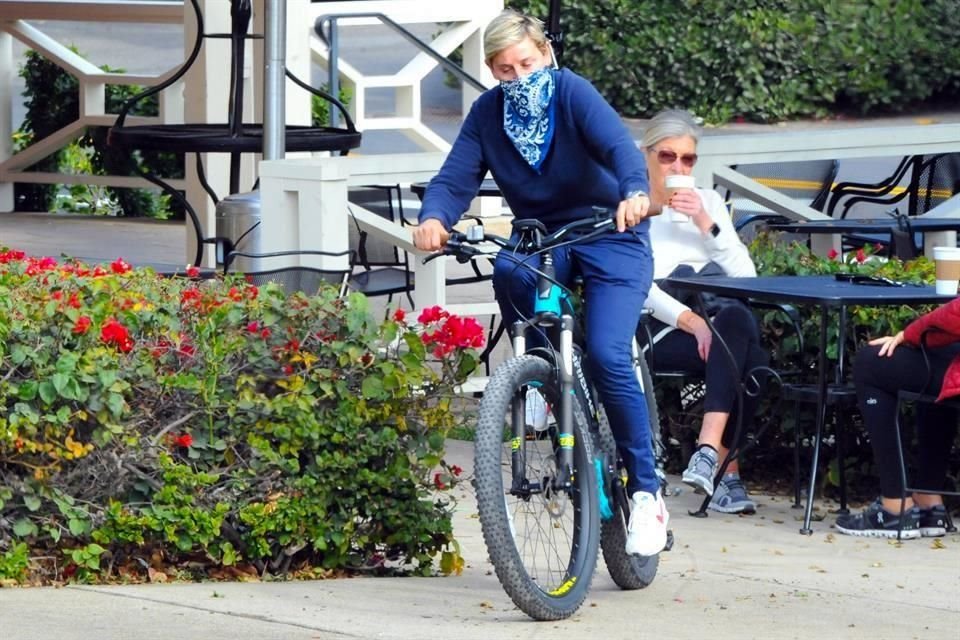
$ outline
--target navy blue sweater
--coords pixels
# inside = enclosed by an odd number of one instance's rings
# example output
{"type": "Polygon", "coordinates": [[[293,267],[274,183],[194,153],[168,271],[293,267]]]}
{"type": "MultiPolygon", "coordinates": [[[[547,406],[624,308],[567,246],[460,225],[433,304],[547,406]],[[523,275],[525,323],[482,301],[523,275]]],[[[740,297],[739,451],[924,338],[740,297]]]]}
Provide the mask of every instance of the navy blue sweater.
{"type": "MultiPolygon", "coordinates": [[[[649,191],[645,159],[617,114],[588,81],[567,69],[555,71],[556,129],[551,146],[539,173],[529,166],[503,131],[503,93],[499,86],[484,92],[474,103],[448,156],[439,172],[431,181],[424,197],[419,219],[437,218],[449,230],[467,209],[487,171],[491,173],[516,218],[538,218],[552,230],[570,221],[591,215],[591,206],[602,206],[614,210],[627,194],[636,190],[649,191]]],[[[635,229],[645,232],[649,223],[645,221],[635,229]]]]}

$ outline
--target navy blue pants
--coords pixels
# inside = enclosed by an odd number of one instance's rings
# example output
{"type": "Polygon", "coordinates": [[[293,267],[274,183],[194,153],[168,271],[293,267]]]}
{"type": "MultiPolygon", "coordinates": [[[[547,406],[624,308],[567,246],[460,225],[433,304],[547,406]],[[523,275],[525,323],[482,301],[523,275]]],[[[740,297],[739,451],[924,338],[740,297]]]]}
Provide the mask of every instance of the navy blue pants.
{"type": "MultiPolygon", "coordinates": [[[[653,264],[648,234],[632,229],[622,233],[612,233],[586,243],[557,248],[553,252],[557,281],[568,285],[575,274],[581,275],[584,281],[586,338],[586,348],[591,368],[589,372],[608,416],[613,433],[629,475],[628,490],[631,494],[639,490],[655,493],[660,487],[656,474],[649,419],[643,394],[632,366],[631,345],[637,321],[652,281],[653,264]]],[[[493,285],[503,318],[508,326],[521,317],[526,318],[532,316],[536,290],[537,274],[506,256],[503,249],[496,259],[493,276],[493,285]]],[[[539,269],[540,257],[517,255],[527,265],[539,269]]]]}

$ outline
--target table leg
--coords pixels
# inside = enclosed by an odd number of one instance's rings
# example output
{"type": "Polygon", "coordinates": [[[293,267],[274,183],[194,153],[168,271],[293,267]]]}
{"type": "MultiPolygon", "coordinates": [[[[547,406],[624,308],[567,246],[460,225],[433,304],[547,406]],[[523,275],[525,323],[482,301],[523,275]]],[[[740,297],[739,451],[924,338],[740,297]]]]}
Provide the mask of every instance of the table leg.
{"type": "Polygon", "coordinates": [[[818,358],[818,398],[816,428],[806,505],[803,524],[799,533],[809,535],[813,533],[810,526],[816,482],[816,477],[823,432],[826,419],[827,405],[827,359],[826,355],[827,347],[827,332],[828,306],[822,306],[821,311],[819,351],[818,358]]]}

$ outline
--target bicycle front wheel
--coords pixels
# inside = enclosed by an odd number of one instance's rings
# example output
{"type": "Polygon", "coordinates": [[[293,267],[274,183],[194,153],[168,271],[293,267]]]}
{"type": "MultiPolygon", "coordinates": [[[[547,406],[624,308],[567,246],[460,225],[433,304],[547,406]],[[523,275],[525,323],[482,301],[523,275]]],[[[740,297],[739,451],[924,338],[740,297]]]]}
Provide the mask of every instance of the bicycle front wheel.
{"type": "Polygon", "coordinates": [[[475,445],[475,482],[481,526],[492,564],[505,591],[519,608],[537,620],[557,620],[571,616],[585,600],[596,566],[599,542],[599,516],[596,478],[592,465],[592,442],[581,406],[574,399],[574,464],[571,489],[558,489],[558,468],[559,434],[555,422],[549,419],[534,426],[519,428],[520,435],[514,435],[513,421],[525,422],[527,392],[533,388],[542,396],[549,416],[560,401],[560,390],[553,366],[540,357],[525,355],[504,362],[490,379],[481,402],[475,445]]]}

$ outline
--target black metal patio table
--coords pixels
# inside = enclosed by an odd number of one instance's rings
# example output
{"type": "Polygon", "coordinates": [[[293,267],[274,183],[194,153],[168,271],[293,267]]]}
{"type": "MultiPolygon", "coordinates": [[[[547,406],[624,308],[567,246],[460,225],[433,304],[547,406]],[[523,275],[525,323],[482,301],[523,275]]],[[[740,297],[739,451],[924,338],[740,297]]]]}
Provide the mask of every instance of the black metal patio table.
{"type": "MultiPolygon", "coordinates": [[[[738,299],[811,305],[820,307],[820,329],[817,380],[817,411],[815,445],[812,458],[809,485],[803,523],[800,533],[810,534],[814,490],[822,435],[826,419],[828,382],[827,375],[827,335],[829,310],[842,310],[849,306],[886,306],[935,304],[949,301],[953,297],[936,294],[933,286],[891,285],[837,279],[834,275],[820,276],[703,277],[693,278],[668,278],[669,284],[698,294],[707,293],[738,299]]],[[[841,313],[839,335],[845,335],[845,314],[841,313]]]]}

